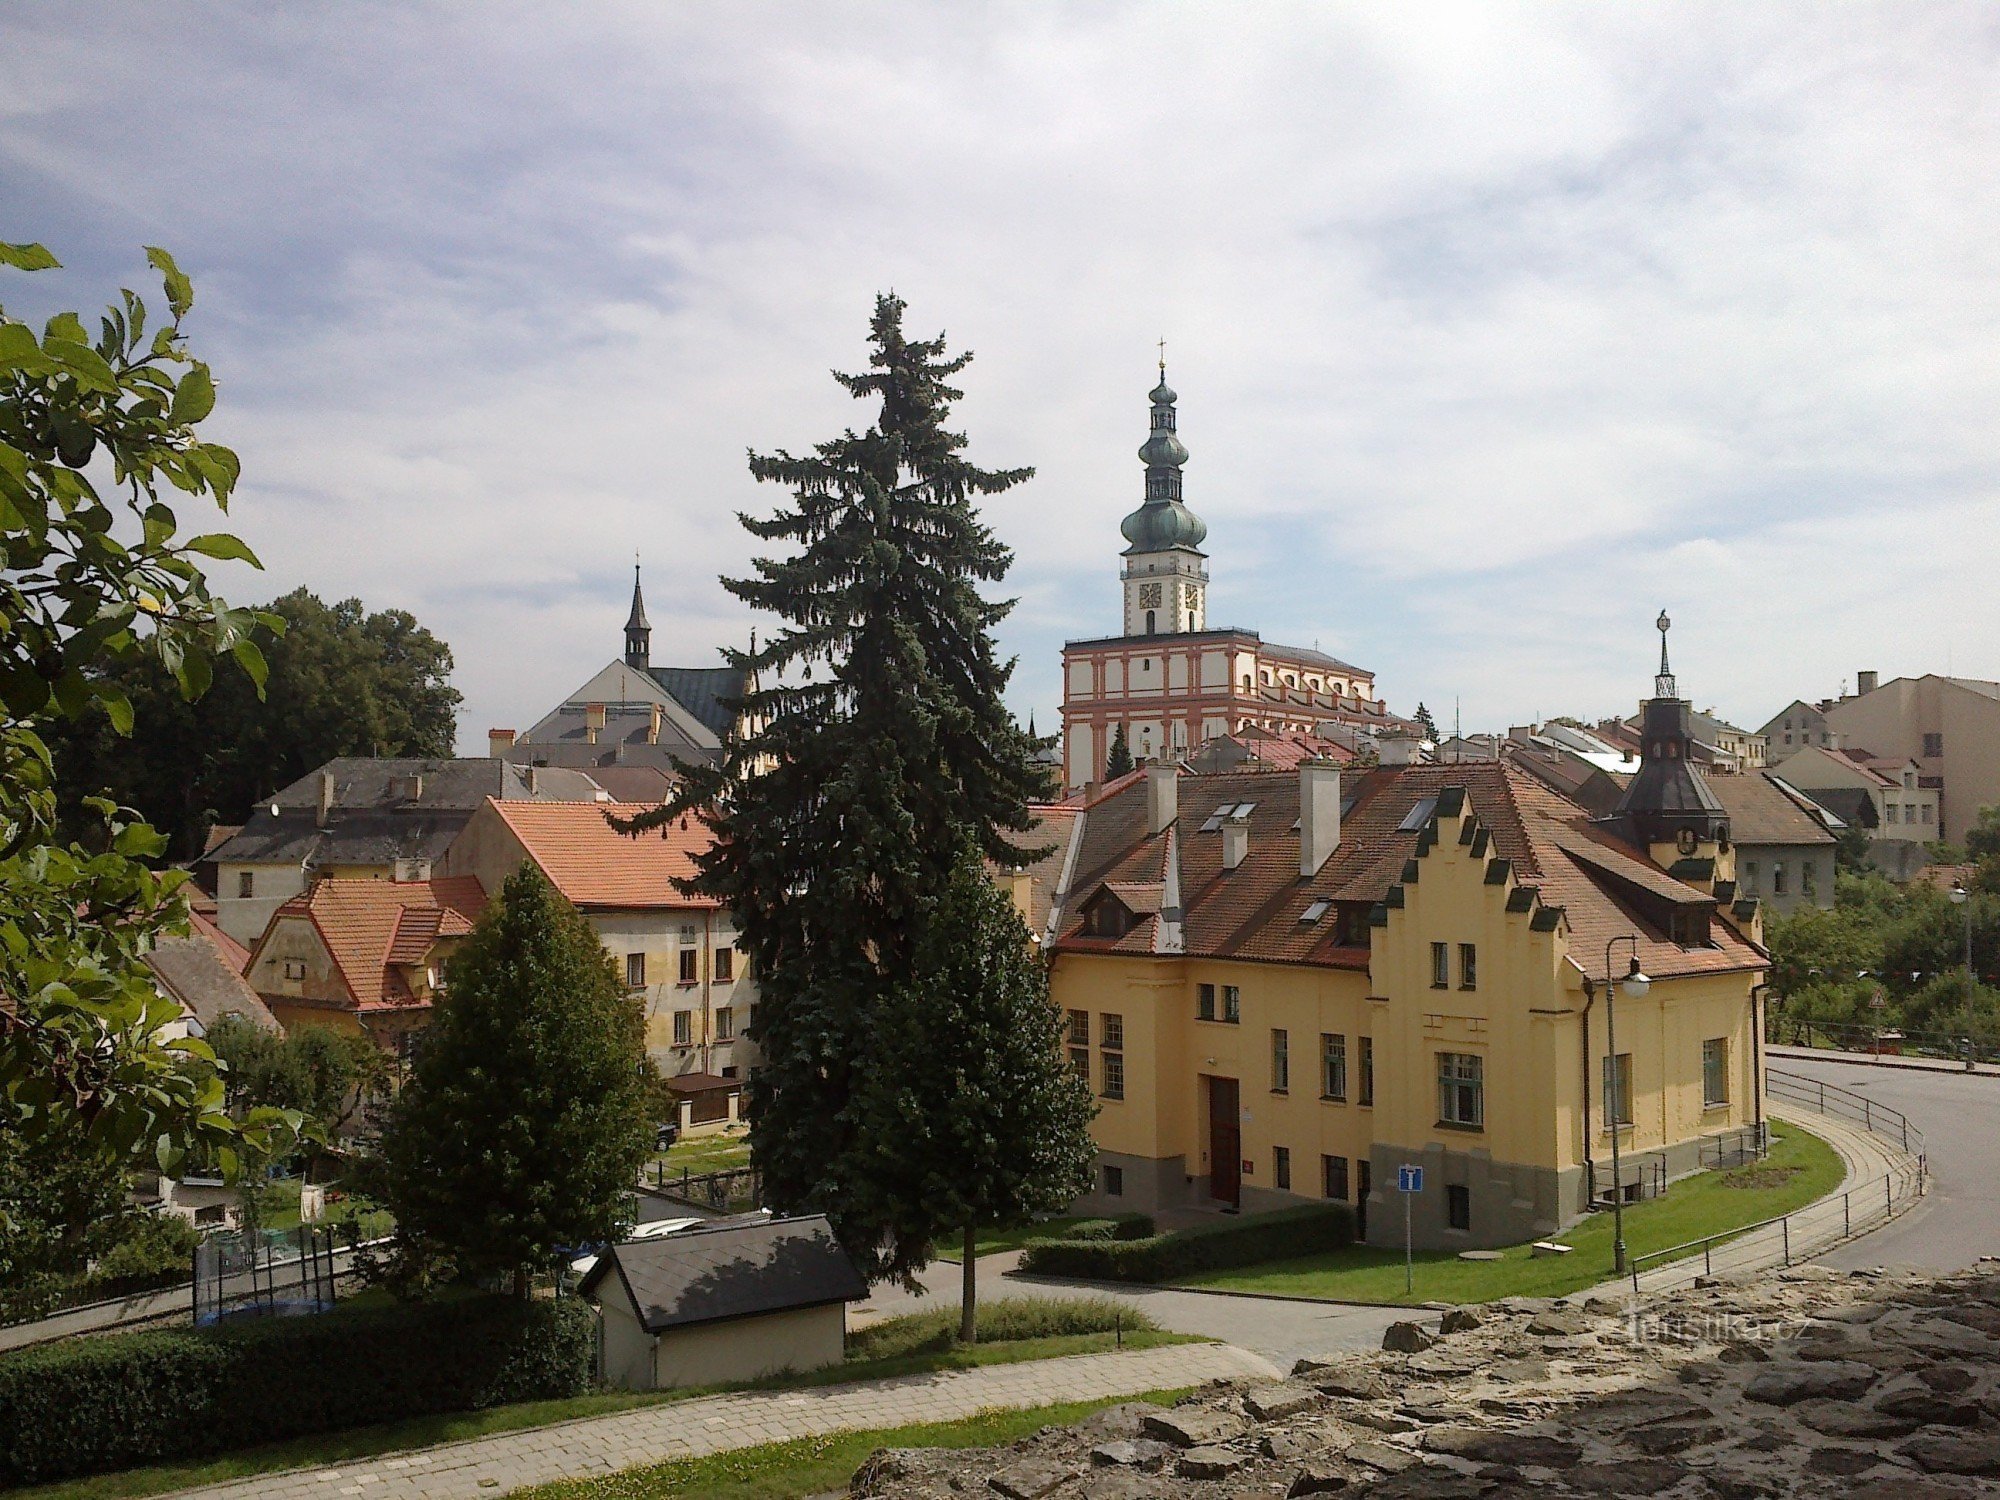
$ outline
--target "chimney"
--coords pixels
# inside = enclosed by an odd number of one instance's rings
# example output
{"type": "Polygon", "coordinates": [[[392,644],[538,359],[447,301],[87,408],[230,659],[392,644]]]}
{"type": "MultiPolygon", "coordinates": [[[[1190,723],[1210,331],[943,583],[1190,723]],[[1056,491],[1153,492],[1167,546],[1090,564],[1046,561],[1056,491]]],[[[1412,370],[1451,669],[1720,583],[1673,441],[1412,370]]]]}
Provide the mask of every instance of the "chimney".
{"type": "Polygon", "coordinates": [[[1165,831],[1177,818],[1177,765],[1151,764],[1144,769],[1144,783],[1149,835],[1157,835],[1165,831]]]}
{"type": "Polygon", "coordinates": [[[650,705],[651,712],[647,740],[648,745],[657,745],[659,741],[663,715],[663,706],[657,702],[650,705]]]}
{"type": "Polygon", "coordinates": [[[1225,870],[1235,870],[1241,865],[1247,853],[1249,844],[1249,831],[1246,820],[1232,819],[1223,823],[1221,828],[1222,842],[1222,865],[1225,870]]]}
{"type": "Polygon", "coordinates": [[[1336,764],[1326,760],[1313,759],[1301,762],[1299,770],[1300,779],[1299,818],[1301,879],[1316,876],[1340,841],[1341,807],[1340,771],[1336,764]]]}
{"type": "Polygon", "coordinates": [[[318,827],[324,828],[328,824],[335,797],[335,779],[331,771],[322,770],[320,774],[318,802],[316,821],[318,827]]]}
{"type": "Polygon", "coordinates": [[[1856,682],[1856,696],[1864,696],[1876,690],[1879,683],[1879,675],[1876,670],[1857,671],[1856,682]]]}
{"type": "Polygon", "coordinates": [[[531,798],[537,795],[538,791],[537,776],[537,767],[531,763],[526,769],[526,787],[531,798]]]}
{"type": "Polygon", "coordinates": [[[588,743],[595,744],[606,723],[606,706],[602,703],[591,703],[586,705],[585,716],[588,743]]]}
{"type": "Polygon", "coordinates": [[[1397,767],[1415,764],[1420,760],[1421,741],[1401,733],[1386,733],[1378,737],[1378,763],[1384,767],[1397,767]]]}
{"type": "Polygon", "coordinates": [[[489,755],[494,758],[502,758],[508,750],[512,748],[516,738],[516,731],[512,729],[492,728],[489,732],[489,755]]]}

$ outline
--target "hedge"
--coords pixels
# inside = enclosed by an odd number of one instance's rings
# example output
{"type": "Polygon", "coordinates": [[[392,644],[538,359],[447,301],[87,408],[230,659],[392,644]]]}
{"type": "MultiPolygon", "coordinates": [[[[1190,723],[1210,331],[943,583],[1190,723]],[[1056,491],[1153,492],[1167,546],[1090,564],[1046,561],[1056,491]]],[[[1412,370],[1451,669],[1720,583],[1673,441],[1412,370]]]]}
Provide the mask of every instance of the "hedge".
{"type": "Polygon", "coordinates": [[[483,1295],[452,1301],[404,1304],[302,1317],[248,1319],[209,1329],[171,1329],[65,1342],[0,1356],[0,1487],[54,1481],[408,1417],[580,1394],[589,1387],[594,1365],[594,1319],[584,1304],[483,1295]]]}
{"type": "Polygon", "coordinates": [[[1025,1247],[1019,1269],[1027,1273],[1083,1279],[1152,1283],[1173,1280],[1204,1272],[1297,1257],[1345,1247],[1354,1241],[1354,1215],[1348,1204],[1328,1203],[1307,1205],[1256,1216],[1226,1219],[1181,1230],[1124,1240],[1064,1238],[1031,1240],[1025,1247]]]}
{"type": "Polygon", "coordinates": [[[1059,1237],[1064,1240],[1127,1241],[1150,1237],[1155,1233],[1155,1223],[1151,1216],[1143,1213],[1125,1213],[1111,1218],[1083,1219],[1069,1226],[1059,1237]]]}

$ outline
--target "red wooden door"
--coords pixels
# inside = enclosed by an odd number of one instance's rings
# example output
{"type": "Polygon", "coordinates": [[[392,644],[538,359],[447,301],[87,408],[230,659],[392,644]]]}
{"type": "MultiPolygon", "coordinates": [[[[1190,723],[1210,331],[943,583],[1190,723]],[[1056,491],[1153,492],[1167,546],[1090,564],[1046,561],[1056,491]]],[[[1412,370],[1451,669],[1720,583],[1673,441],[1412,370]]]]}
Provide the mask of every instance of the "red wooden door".
{"type": "Polygon", "coordinates": [[[1241,1144],[1239,1082],[1232,1078],[1208,1077],[1210,1183],[1211,1197],[1239,1207],[1241,1199],[1240,1157],[1241,1144]]]}

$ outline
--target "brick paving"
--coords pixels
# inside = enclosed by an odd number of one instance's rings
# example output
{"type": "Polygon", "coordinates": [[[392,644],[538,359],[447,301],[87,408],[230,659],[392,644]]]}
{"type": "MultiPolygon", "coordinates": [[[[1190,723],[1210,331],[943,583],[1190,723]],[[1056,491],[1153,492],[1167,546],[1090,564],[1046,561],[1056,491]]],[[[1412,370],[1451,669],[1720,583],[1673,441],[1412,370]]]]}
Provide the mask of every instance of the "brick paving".
{"type": "Polygon", "coordinates": [[[606,1474],[641,1465],[833,1432],[956,1420],[994,1409],[1023,1408],[1201,1384],[1209,1379],[1275,1375],[1273,1366],[1257,1354],[1225,1344],[1194,1344],[1084,1355],[793,1391],[747,1392],[676,1402],[349,1463],[269,1474],[179,1493],[183,1500],[340,1500],[451,1500],[492,1496],[555,1480],[606,1474]]]}

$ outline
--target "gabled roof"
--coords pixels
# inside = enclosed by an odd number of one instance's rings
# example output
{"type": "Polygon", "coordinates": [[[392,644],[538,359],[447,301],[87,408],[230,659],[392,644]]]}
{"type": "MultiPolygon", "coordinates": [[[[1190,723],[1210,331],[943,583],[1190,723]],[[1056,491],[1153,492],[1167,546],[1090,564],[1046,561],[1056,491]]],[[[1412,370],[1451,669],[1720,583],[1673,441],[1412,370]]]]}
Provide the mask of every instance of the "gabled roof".
{"type": "Polygon", "coordinates": [[[1709,772],[1705,781],[1729,816],[1731,836],[1738,846],[1831,844],[1834,840],[1822,822],[1764,773],[1755,770],[1739,773],[1709,772]]]}
{"type": "Polygon", "coordinates": [[[670,667],[661,666],[648,669],[656,682],[682,706],[720,739],[728,739],[733,731],[736,715],[734,710],[726,706],[726,701],[741,701],[747,690],[747,675],[739,669],[727,666],[710,668],[670,667]]]}
{"type": "Polygon", "coordinates": [[[1188,955],[1367,969],[1367,949],[1340,946],[1336,905],[1374,907],[1400,886],[1426,838],[1422,804],[1451,802],[1457,788],[1479,821],[1487,859],[1506,861],[1511,878],[1538,891],[1542,908],[1561,906],[1579,953],[1615,934],[1637,933],[1646,972],[1663,976],[1762,967],[1764,956],[1723,921],[1712,924],[1712,948],[1683,949],[1639,907],[1713,910],[1714,898],[1665,874],[1647,855],[1592,824],[1590,813],[1526,771],[1503,761],[1343,772],[1341,842],[1315,877],[1299,877],[1299,777],[1265,770],[1179,777],[1176,824],[1160,836],[1146,833],[1144,787],[1127,788],[1087,810],[1074,872],[1062,910],[1059,945],[1077,951],[1153,955],[1160,917],[1145,916],[1122,939],[1094,938],[1081,933],[1081,909],[1102,891],[1129,905],[1163,878],[1170,834],[1177,832],[1177,871],[1183,950],[1188,955]],[[1219,808],[1247,803],[1248,853],[1235,871],[1222,868],[1222,835],[1198,831],[1219,808]],[[1311,923],[1300,919],[1319,900],[1330,905],[1311,923]]]}
{"type": "Polygon", "coordinates": [[[686,1230],[676,1234],[611,1246],[586,1276],[579,1290],[601,1300],[607,1280],[615,1276],[648,1333],[863,1299],[869,1294],[866,1283],[835,1239],[825,1216],[814,1216],[686,1230]]]}
{"type": "Polygon", "coordinates": [[[695,814],[686,814],[660,829],[634,835],[622,834],[608,822],[604,805],[596,803],[496,802],[491,805],[553,886],[578,907],[623,909],[714,908],[720,904],[709,896],[684,894],[675,883],[695,876],[694,855],[713,844],[713,831],[695,814]]]}
{"type": "Polygon", "coordinates": [[[159,939],[143,957],[161,990],[179,1003],[205,1033],[226,1014],[237,1014],[263,1030],[279,1031],[278,1023],[243,976],[241,962],[247,962],[248,952],[199,913],[192,913],[190,935],[159,939]]]}
{"type": "Polygon", "coordinates": [[[302,918],[312,924],[357,1010],[371,1011],[411,1004],[416,1000],[396,966],[420,963],[439,940],[465,936],[485,906],[487,896],[476,877],[462,876],[407,882],[360,879],[324,879],[280,906],[252,956],[254,964],[284,918],[302,918]]]}

